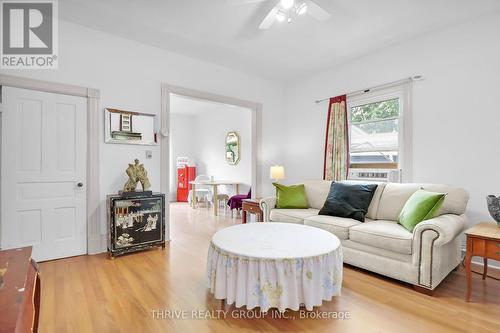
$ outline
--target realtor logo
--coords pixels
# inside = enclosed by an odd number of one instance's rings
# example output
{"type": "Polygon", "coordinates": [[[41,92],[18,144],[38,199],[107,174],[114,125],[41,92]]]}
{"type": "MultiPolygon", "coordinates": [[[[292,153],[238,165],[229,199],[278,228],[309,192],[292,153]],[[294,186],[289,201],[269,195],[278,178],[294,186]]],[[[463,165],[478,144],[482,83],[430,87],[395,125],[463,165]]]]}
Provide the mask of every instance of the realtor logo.
{"type": "Polygon", "coordinates": [[[57,30],[58,26],[57,7],[57,0],[10,1],[4,0],[1,4],[2,31],[1,68],[10,69],[53,69],[57,68],[57,30]]]}

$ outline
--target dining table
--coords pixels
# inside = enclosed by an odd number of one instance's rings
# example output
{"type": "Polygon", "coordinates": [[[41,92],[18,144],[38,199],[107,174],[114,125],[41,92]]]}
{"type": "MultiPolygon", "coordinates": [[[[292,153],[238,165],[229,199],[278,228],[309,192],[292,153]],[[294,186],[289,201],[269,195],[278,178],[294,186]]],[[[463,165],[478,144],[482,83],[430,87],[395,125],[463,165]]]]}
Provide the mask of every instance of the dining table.
{"type": "Polygon", "coordinates": [[[195,192],[196,186],[207,186],[212,188],[213,198],[213,215],[216,216],[218,215],[218,186],[235,186],[235,194],[239,194],[239,188],[240,182],[221,180],[195,180],[188,183],[192,186],[191,192],[192,190],[190,205],[192,208],[196,208],[196,197],[195,192]]]}

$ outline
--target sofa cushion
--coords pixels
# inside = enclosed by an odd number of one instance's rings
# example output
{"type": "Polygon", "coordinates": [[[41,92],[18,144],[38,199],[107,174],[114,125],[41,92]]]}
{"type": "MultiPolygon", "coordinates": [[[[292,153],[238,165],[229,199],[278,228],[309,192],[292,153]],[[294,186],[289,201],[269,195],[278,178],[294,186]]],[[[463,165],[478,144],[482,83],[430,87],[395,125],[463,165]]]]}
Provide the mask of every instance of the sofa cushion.
{"type": "Polygon", "coordinates": [[[403,254],[412,254],[412,233],[407,230],[402,226],[393,221],[376,220],[378,221],[368,221],[352,227],[349,230],[349,239],[353,241],[379,248],[381,248],[403,254]]]}
{"type": "Polygon", "coordinates": [[[446,214],[462,215],[465,211],[469,196],[467,192],[464,189],[447,185],[431,184],[421,184],[409,183],[405,184],[395,183],[387,183],[382,193],[376,218],[380,220],[387,220],[396,221],[403,207],[412,194],[421,188],[425,190],[434,192],[447,193],[442,206],[441,207],[436,216],[446,214]]]}
{"type": "MultiPolygon", "coordinates": [[[[381,248],[375,247],[350,240],[341,240],[341,242],[343,249],[347,248],[375,255],[379,257],[386,258],[403,262],[408,263],[412,263],[412,255],[404,254],[391,251],[381,248]]],[[[347,257],[344,251],[344,262],[348,262],[347,257]]],[[[367,258],[366,261],[371,260],[367,258]]]]}
{"type": "Polygon", "coordinates": [[[304,218],[305,218],[317,215],[319,211],[318,209],[308,208],[310,209],[273,209],[270,214],[270,220],[274,222],[280,222],[299,223],[303,223],[304,218]]]}
{"type": "Polygon", "coordinates": [[[386,185],[386,183],[381,182],[383,183],[377,183],[377,188],[374,194],[371,202],[368,208],[367,215],[366,213],[366,218],[372,219],[376,219],[381,197],[383,192],[386,185]]]}
{"type": "Polygon", "coordinates": [[[375,191],[377,187],[377,184],[351,184],[343,182],[333,182],[330,191],[324,205],[318,215],[328,215],[348,218],[352,218],[361,222],[364,222],[366,213],[371,202],[375,191]]]}
{"type": "Polygon", "coordinates": [[[273,183],[276,189],[276,207],[283,209],[308,209],[308,204],[304,184],[292,185],[287,186],[277,183],[273,183]]]}
{"type": "Polygon", "coordinates": [[[320,180],[307,180],[303,182],[305,189],[309,207],[314,208],[318,210],[322,208],[329,192],[332,181],[320,180]]]}
{"type": "MultiPolygon", "coordinates": [[[[320,180],[308,180],[304,181],[304,185],[308,202],[310,208],[321,209],[325,202],[329,192],[331,185],[332,181],[320,180]]],[[[380,200],[382,194],[386,184],[385,182],[372,182],[352,180],[346,180],[341,182],[356,184],[362,184],[370,183],[377,184],[378,186],[374,194],[366,215],[366,218],[372,219],[376,219],[380,200]]]]}
{"type": "Polygon", "coordinates": [[[376,184],[378,185],[376,190],[371,201],[366,214],[365,217],[371,219],[376,219],[380,201],[380,199],[384,190],[385,186],[388,183],[384,182],[372,182],[368,181],[350,180],[344,180],[346,181],[341,181],[342,183],[355,184],[376,184]]]}
{"type": "Polygon", "coordinates": [[[307,225],[317,227],[330,232],[337,236],[339,239],[344,240],[349,238],[349,228],[356,225],[361,224],[361,222],[355,220],[350,218],[337,217],[333,216],[321,215],[316,216],[308,217],[304,219],[304,224],[307,225]]]}
{"type": "Polygon", "coordinates": [[[446,195],[445,193],[432,192],[420,189],[415,192],[408,200],[405,204],[398,218],[398,223],[411,232],[413,232],[416,225],[425,220],[433,218],[441,207],[446,195]]]}

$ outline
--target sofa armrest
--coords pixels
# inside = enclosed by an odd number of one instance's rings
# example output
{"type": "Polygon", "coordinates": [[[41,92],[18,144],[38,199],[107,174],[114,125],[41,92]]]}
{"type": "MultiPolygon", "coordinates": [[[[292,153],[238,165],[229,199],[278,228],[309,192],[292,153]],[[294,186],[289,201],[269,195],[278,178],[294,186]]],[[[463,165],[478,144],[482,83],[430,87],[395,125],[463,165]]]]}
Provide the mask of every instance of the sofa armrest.
{"type": "Polygon", "coordinates": [[[265,197],[260,200],[259,205],[263,212],[263,221],[265,222],[269,222],[270,220],[270,214],[271,210],[275,208],[276,204],[276,197],[265,197]]]}
{"type": "Polygon", "coordinates": [[[460,263],[461,257],[461,247],[458,238],[464,230],[467,223],[467,217],[464,215],[446,214],[422,222],[417,225],[413,232],[413,262],[418,268],[418,286],[433,290],[449,273],[453,269],[460,263]]]}
{"type": "MultiPolygon", "coordinates": [[[[465,215],[445,214],[419,223],[415,228],[413,232],[413,239],[421,240],[423,232],[430,229],[435,232],[435,238],[433,242],[433,246],[441,246],[448,243],[453,240],[464,231],[467,223],[467,219],[465,215]]],[[[419,243],[418,241],[413,243],[419,243]]]]}

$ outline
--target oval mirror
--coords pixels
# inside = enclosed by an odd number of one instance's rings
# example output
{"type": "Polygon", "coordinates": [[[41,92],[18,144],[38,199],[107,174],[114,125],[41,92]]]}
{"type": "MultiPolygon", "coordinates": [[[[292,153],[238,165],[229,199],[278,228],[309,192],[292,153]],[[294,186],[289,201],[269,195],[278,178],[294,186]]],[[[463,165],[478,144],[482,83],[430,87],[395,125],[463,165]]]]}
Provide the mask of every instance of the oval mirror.
{"type": "Polygon", "coordinates": [[[225,141],[225,147],[226,159],[227,163],[231,165],[235,165],[239,162],[240,158],[240,139],[238,134],[235,130],[231,132],[227,133],[225,141]]]}

